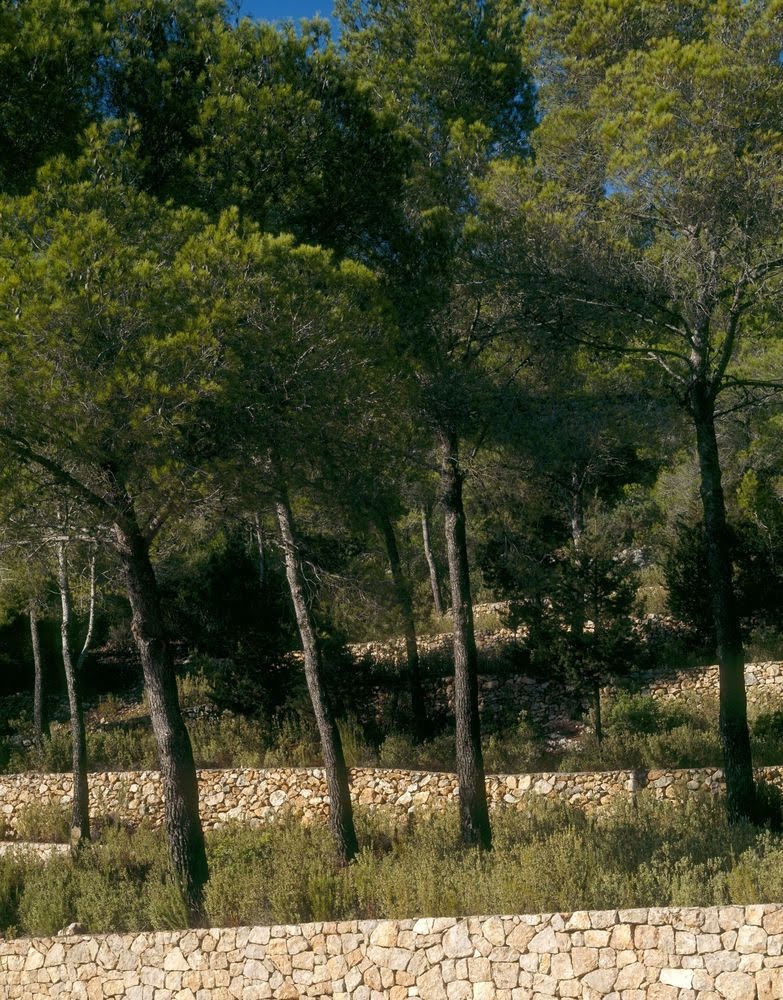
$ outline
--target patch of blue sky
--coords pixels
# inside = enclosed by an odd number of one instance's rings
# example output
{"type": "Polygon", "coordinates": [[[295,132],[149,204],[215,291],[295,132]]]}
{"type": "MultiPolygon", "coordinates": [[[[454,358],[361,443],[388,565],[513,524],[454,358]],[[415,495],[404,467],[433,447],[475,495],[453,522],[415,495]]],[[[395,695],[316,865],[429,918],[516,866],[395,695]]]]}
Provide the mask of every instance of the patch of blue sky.
{"type": "Polygon", "coordinates": [[[332,0],[324,0],[320,3],[316,0],[242,0],[239,6],[240,14],[259,19],[272,21],[286,19],[297,21],[318,15],[331,18],[332,10],[332,0]]]}

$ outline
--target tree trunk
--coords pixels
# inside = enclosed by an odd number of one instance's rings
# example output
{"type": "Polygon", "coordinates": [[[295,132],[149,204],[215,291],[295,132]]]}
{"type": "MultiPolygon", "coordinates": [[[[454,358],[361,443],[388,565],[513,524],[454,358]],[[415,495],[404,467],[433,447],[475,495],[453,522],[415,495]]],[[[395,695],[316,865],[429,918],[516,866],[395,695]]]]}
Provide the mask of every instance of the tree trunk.
{"type": "Polygon", "coordinates": [[[431,543],[428,508],[422,503],[421,508],[422,534],[424,551],[428,565],[435,612],[439,616],[443,616],[443,605],[438,570],[437,565],[431,543]]]}
{"type": "Polygon", "coordinates": [[[84,665],[91,646],[94,629],[96,598],[96,556],[93,551],[90,561],[90,591],[88,621],[84,642],[77,661],[76,668],[77,675],[79,675],[84,665]]]}
{"type": "Polygon", "coordinates": [[[732,575],[732,565],[721,476],[721,469],[715,429],[713,399],[705,387],[695,394],[693,412],[696,432],[707,555],[708,572],[719,665],[720,732],[726,781],[728,819],[733,823],[753,818],[755,811],[755,790],[747,715],[747,705],[744,672],[744,654],[732,575]]]}
{"type": "Polygon", "coordinates": [[[385,545],[398,605],[401,612],[406,650],[408,686],[411,700],[413,731],[416,742],[421,742],[428,734],[428,725],[423,693],[415,623],[410,588],[403,572],[395,531],[391,519],[385,511],[378,511],[375,515],[377,526],[383,537],[385,545]]]}
{"type": "Polygon", "coordinates": [[[115,523],[114,529],[132,614],[132,631],[141,659],[152,725],[156,741],[164,799],[166,832],[173,871],[180,884],[191,925],[204,924],[203,891],[209,875],[203,833],[200,821],[197,777],[190,738],[180,710],[174,667],[164,628],[157,581],[149,555],[149,546],[138,525],[130,501],[126,499],[123,518],[115,523]]]}
{"type": "Polygon", "coordinates": [[[355,829],[350,792],[350,780],[344,757],[340,735],[324,684],[322,661],[314,623],[305,599],[301,563],[290,506],[286,494],[282,492],[276,503],[276,513],[281,536],[288,582],[302,644],[306,680],[319,732],[330,803],[330,825],[336,844],[339,859],[342,864],[348,864],[359,850],[355,829]]]}
{"type": "Polygon", "coordinates": [[[597,742],[601,746],[603,738],[602,716],[601,703],[601,680],[600,675],[596,672],[591,679],[593,707],[593,714],[594,730],[597,742]]]}
{"type": "Polygon", "coordinates": [[[44,737],[49,735],[49,723],[44,686],[43,665],[40,642],[39,623],[35,609],[31,607],[29,611],[30,627],[34,668],[34,689],[33,722],[34,737],[36,745],[41,747],[44,737]]]}
{"type": "Polygon", "coordinates": [[[71,723],[72,745],[73,797],[71,832],[72,843],[76,846],[90,838],[89,797],[87,769],[86,738],[80,692],[80,679],[72,659],[70,646],[71,604],[66,547],[66,541],[60,540],[57,544],[58,568],[58,582],[61,600],[61,634],[62,656],[65,673],[71,723]]]}
{"type": "Polygon", "coordinates": [[[267,583],[266,559],[263,533],[261,527],[260,517],[257,513],[254,517],[254,532],[256,543],[258,559],[258,574],[259,586],[262,594],[265,592],[267,583]]]}
{"type": "Polygon", "coordinates": [[[441,481],[452,604],[454,664],[454,695],[456,726],[456,751],[460,804],[460,823],[462,839],[466,845],[477,845],[485,849],[491,849],[491,832],[487,802],[479,719],[477,654],[475,640],[462,490],[463,478],[459,463],[457,436],[444,433],[441,437],[442,454],[441,481]]]}

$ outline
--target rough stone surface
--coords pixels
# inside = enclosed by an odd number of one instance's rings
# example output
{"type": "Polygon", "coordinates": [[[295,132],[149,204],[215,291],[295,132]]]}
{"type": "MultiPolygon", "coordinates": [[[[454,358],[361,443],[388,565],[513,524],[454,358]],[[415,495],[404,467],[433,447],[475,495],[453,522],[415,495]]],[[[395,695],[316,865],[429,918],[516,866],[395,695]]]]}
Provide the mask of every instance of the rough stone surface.
{"type": "MultiPolygon", "coordinates": [[[[723,773],[718,767],[669,770],[487,775],[487,793],[491,807],[524,809],[533,797],[561,800],[592,813],[620,797],[643,794],[660,799],[675,799],[687,795],[721,794],[724,788],[723,773]]],[[[307,823],[326,818],[329,802],[324,773],[320,768],[278,768],[274,769],[212,769],[199,771],[200,811],[204,828],[213,829],[234,821],[263,826],[289,812],[307,823]]],[[[383,808],[403,817],[416,810],[444,808],[457,800],[457,780],[454,773],[358,768],[351,771],[353,800],[371,809],[383,808]]],[[[103,772],[89,775],[91,809],[94,817],[110,816],[122,822],[162,824],[163,815],[162,790],[158,772],[103,772]]],[[[71,774],[0,774],[0,822],[13,836],[21,812],[32,803],[55,803],[68,811],[72,798],[71,774]]],[[[758,768],[756,776],[783,789],[783,767],[758,768]]],[[[48,844],[32,849],[42,858],[59,849],[48,844]]],[[[0,843],[0,855],[14,848],[0,843]]]]}
{"type": "Polygon", "coordinates": [[[320,923],[297,926],[213,929],[91,937],[71,935],[45,939],[0,940],[0,999],[5,1000],[103,1000],[112,996],[133,1000],[300,1000],[332,996],[336,1000],[521,1000],[598,1000],[783,1000],[783,970],[760,928],[781,926],[783,904],[713,909],[643,909],[535,915],[320,923]],[[730,926],[736,948],[721,947],[724,967],[713,975],[709,966],[716,953],[689,950],[694,928],[730,926]],[[586,934],[612,935],[622,949],[585,946],[586,934]],[[674,946],[679,940],[689,945],[684,953],[674,946]]]}

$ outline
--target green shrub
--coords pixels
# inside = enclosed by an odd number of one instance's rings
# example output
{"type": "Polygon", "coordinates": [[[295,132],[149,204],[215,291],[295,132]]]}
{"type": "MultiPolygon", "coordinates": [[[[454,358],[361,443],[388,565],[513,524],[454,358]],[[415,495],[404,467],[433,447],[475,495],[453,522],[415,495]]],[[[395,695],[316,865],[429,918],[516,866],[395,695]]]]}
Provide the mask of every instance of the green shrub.
{"type": "Polygon", "coordinates": [[[55,934],[74,920],[73,891],[73,867],[70,859],[55,857],[43,864],[32,865],[25,871],[24,884],[19,903],[19,919],[22,929],[30,935],[50,936],[55,934]]]}
{"type": "Polygon", "coordinates": [[[262,763],[265,747],[261,726],[258,721],[250,718],[223,713],[219,716],[193,720],[188,725],[196,764],[200,767],[259,767],[262,763]]]}
{"type": "Polygon", "coordinates": [[[8,936],[13,936],[19,921],[19,907],[24,885],[26,867],[16,859],[3,856],[0,860],[0,930],[8,936]]]}
{"type": "MultiPolygon", "coordinates": [[[[773,901],[783,896],[783,836],[773,830],[727,823],[723,801],[711,798],[660,802],[644,792],[632,800],[619,800],[595,818],[563,803],[534,800],[521,810],[499,809],[493,813],[494,849],[489,854],[461,848],[456,810],[416,814],[405,819],[356,810],[361,850],[352,866],[339,867],[326,824],[305,827],[292,817],[265,829],[231,826],[207,835],[211,876],[205,893],[208,918],[215,925],[503,912],[523,912],[662,905],[680,906],[773,901]]],[[[0,863],[0,931],[21,927],[26,933],[51,934],[76,919],[94,932],[183,927],[186,921],[182,896],[170,874],[161,833],[145,828],[135,832],[108,826],[100,843],[87,847],[74,858],[56,858],[45,864],[4,858],[0,863]]]]}
{"type": "Polygon", "coordinates": [[[212,685],[206,673],[210,666],[195,658],[190,664],[187,672],[177,678],[177,686],[180,704],[183,709],[192,708],[200,708],[212,704],[213,698],[212,685]]]}
{"type": "Polygon", "coordinates": [[[137,770],[152,769],[157,766],[157,754],[154,735],[148,722],[137,721],[132,723],[112,725],[101,729],[87,730],[87,751],[88,765],[91,770],[137,770]]]}
{"type": "Polygon", "coordinates": [[[143,923],[155,930],[176,930],[188,926],[188,918],[187,909],[182,892],[173,877],[164,873],[146,883],[144,897],[146,904],[145,908],[141,915],[143,923]]]}
{"type": "Polygon", "coordinates": [[[11,773],[31,770],[52,773],[66,773],[71,770],[72,762],[70,726],[56,724],[51,727],[50,737],[44,739],[40,747],[33,744],[24,749],[16,748],[10,753],[7,768],[11,773]]]}
{"type": "Polygon", "coordinates": [[[492,733],[484,742],[483,751],[485,767],[488,773],[522,773],[544,769],[549,763],[535,731],[524,719],[520,719],[515,729],[502,733],[492,733]]]}
{"type": "Polygon", "coordinates": [[[32,802],[20,808],[17,816],[16,829],[17,838],[24,841],[64,843],[68,843],[70,839],[70,811],[58,803],[48,802],[32,802]]]}

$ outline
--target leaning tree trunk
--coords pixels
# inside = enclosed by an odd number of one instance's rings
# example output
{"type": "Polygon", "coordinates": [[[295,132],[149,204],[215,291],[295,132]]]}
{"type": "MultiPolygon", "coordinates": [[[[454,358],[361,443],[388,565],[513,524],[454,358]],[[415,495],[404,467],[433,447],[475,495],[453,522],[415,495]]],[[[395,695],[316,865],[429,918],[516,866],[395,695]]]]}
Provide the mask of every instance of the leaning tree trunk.
{"type": "Polygon", "coordinates": [[[200,820],[197,777],[191,742],[180,708],[174,667],[165,631],[156,576],[149,555],[149,546],[138,525],[130,501],[126,501],[123,517],[115,523],[114,529],[132,615],[132,632],[141,660],[152,725],[156,741],[164,799],[166,832],[172,867],[182,890],[191,925],[204,924],[203,892],[209,875],[203,832],[200,820]]]}
{"type": "Polygon", "coordinates": [[[422,503],[421,510],[422,534],[423,546],[429,570],[430,581],[433,598],[434,610],[438,616],[443,616],[443,605],[437,564],[431,542],[429,519],[429,512],[427,506],[422,503]]]}
{"type": "Polygon", "coordinates": [[[478,705],[478,674],[463,499],[463,477],[459,464],[458,441],[455,435],[444,433],[441,438],[442,453],[441,480],[452,603],[454,663],[454,698],[456,725],[456,751],[460,804],[460,823],[462,839],[466,845],[477,845],[485,849],[491,849],[491,832],[487,802],[478,705]]]}
{"type": "Polygon", "coordinates": [[[302,568],[289,501],[285,493],[281,493],[276,503],[276,512],[285,560],[286,573],[303,649],[305,675],[319,733],[330,802],[330,825],[335,841],[340,862],[347,865],[358,851],[350,792],[350,782],[339,731],[324,684],[322,661],[314,623],[304,595],[302,568]]]}
{"type": "Polygon", "coordinates": [[[378,511],[375,516],[378,529],[383,536],[398,605],[402,618],[406,652],[408,685],[411,703],[413,730],[416,742],[421,742],[428,734],[428,725],[422,683],[415,622],[410,588],[403,571],[394,527],[390,518],[385,511],[378,511]]]}
{"type": "Polygon", "coordinates": [[[61,600],[61,634],[62,654],[69,704],[72,740],[73,797],[71,829],[72,843],[76,846],[90,839],[89,797],[87,769],[86,737],[80,691],[80,678],[73,662],[70,646],[71,604],[66,547],[66,542],[60,539],[57,544],[58,566],[58,581],[61,600]]]}
{"type": "Polygon", "coordinates": [[[42,744],[45,736],[49,736],[49,724],[44,684],[43,663],[40,640],[39,623],[35,609],[31,607],[29,611],[30,628],[33,657],[34,673],[33,731],[35,743],[39,748],[42,744]]]}
{"type": "Polygon", "coordinates": [[[708,573],[719,666],[720,735],[722,745],[727,793],[728,820],[733,823],[755,817],[755,791],[747,714],[747,704],[744,673],[744,653],[732,574],[732,564],[721,475],[721,467],[715,429],[714,401],[706,388],[695,394],[693,412],[696,432],[707,556],[708,573]]]}

